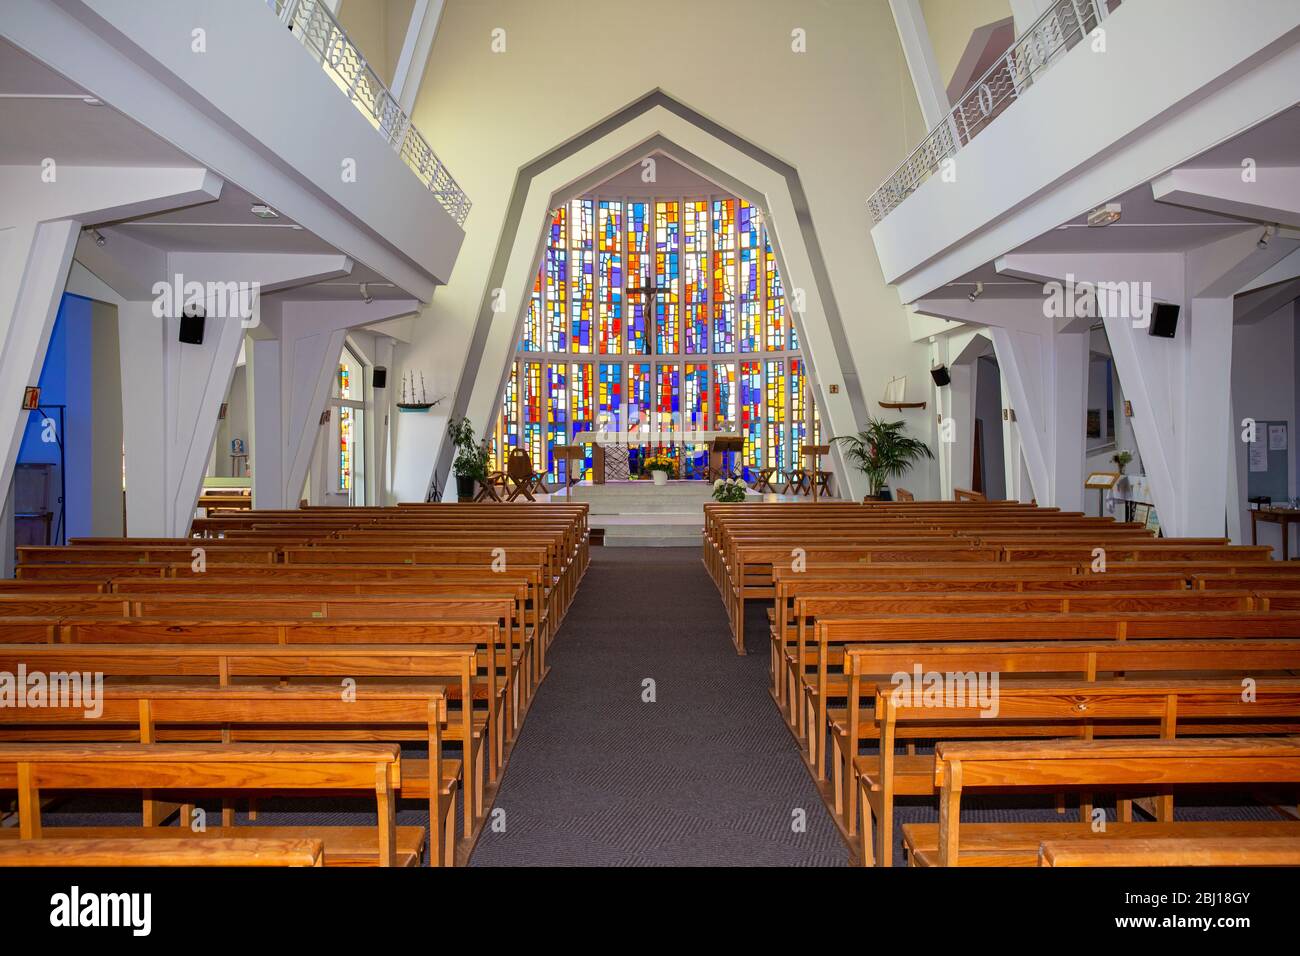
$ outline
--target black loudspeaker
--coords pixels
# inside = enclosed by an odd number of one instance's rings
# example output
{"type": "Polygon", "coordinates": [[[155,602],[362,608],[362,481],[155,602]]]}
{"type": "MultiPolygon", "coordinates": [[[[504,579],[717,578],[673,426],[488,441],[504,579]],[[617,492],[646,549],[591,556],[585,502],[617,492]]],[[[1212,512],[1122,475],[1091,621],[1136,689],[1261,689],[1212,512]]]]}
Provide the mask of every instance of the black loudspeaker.
{"type": "Polygon", "coordinates": [[[372,388],[379,389],[386,388],[387,371],[386,367],[374,367],[372,374],[372,388]]]}
{"type": "Polygon", "coordinates": [[[204,340],[205,312],[201,306],[186,306],[180,321],[179,341],[185,344],[202,345],[204,340]]]}
{"type": "Polygon", "coordinates": [[[941,365],[930,370],[930,373],[936,386],[943,387],[950,385],[950,377],[948,367],[941,365]]]}
{"type": "Polygon", "coordinates": [[[1171,339],[1175,337],[1180,311],[1180,305],[1166,303],[1154,303],[1150,323],[1148,330],[1149,335],[1171,339]]]}

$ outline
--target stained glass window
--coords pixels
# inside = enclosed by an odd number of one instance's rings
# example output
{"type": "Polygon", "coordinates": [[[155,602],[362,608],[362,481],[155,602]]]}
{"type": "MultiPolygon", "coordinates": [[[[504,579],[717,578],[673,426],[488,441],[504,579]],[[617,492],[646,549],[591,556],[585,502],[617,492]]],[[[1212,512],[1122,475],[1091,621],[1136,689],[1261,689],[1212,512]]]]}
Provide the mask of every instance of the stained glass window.
{"type": "Polygon", "coordinates": [[[623,350],[622,333],[623,274],[622,257],[623,205],[621,201],[601,200],[599,204],[598,244],[599,248],[599,353],[606,355],[620,354],[623,350]]]}
{"type": "Polygon", "coordinates": [[[790,450],[787,440],[786,395],[786,363],[780,360],[767,360],[765,388],[766,427],[764,436],[765,466],[775,468],[783,472],[790,464],[788,457],[790,450]]]}
{"type": "Polygon", "coordinates": [[[572,233],[570,265],[572,272],[571,295],[571,348],[574,353],[589,353],[593,352],[592,323],[594,307],[594,204],[592,200],[576,200],[571,204],[570,217],[570,226],[572,233]]]}
{"type": "Polygon", "coordinates": [[[762,432],[761,409],[763,396],[762,385],[762,363],[757,361],[744,361],[740,367],[740,430],[744,438],[742,457],[743,476],[748,482],[755,477],[755,470],[759,467],[762,432]]]}
{"type": "Polygon", "coordinates": [[[662,355],[675,354],[680,351],[679,303],[680,287],[679,265],[680,241],[679,204],[675,201],[660,201],[655,204],[655,287],[659,290],[655,297],[656,353],[662,355]]]}
{"type": "MultiPolygon", "coordinates": [[[[593,416],[593,364],[584,362],[570,364],[570,392],[571,436],[595,428],[593,416]]],[[[592,462],[592,447],[590,443],[584,443],[585,452],[582,478],[588,477],[592,462]]]]}
{"type": "Polygon", "coordinates": [[[534,352],[542,350],[542,272],[535,279],[525,316],[523,332],[519,346],[519,351],[530,351],[534,352]]]}
{"type": "Polygon", "coordinates": [[[709,202],[702,200],[693,200],[683,203],[683,244],[682,263],[684,284],[682,298],[683,321],[685,340],[685,352],[689,354],[703,354],[709,352],[708,295],[709,269],[708,255],[709,241],[709,202]]]}
{"type": "MultiPolygon", "coordinates": [[[[557,461],[554,455],[554,447],[567,443],[568,423],[567,366],[563,363],[547,363],[546,368],[546,448],[545,471],[548,482],[564,482],[568,461],[557,461]]],[[[535,470],[543,472],[543,466],[535,463],[535,470]]]]}
{"type": "Polygon", "coordinates": [[[621,432],[623,419],[623,365],[619,363],[601,363],[600,368],[599,397],[599,413],[598,426],[604,430],[621,432]]]}
{"type": "Polygon", "coordinates": [[[735,199],[723,199],[713,201],[713,323],[713,352],[718,353],[727,353],[736,351],[735,334],[735,262],[736,248],[735,199]]]}
{"type": "Polygon", "coordinates": [[[568,303],[568,259],[566,235],[566,209],[562,206],[555,211],[548,230],[545,260],[547,317],[547,329],[546,340],[548,353],[567,351],[568,303]]]}
{"type": "Polygon", "coordinates": [[[786,331],[788,325],[784,307],[784,296],[780,277],[776,267],[775,257],[766,228],[764,231],[764,268],[766,311],[766,347],[768,351],[782,351],[786,349],[786,331]]]}
{"type": "MultiPolygon", "coordinates": [[[[547,220],[543,259],[520,319],[519,355],[502,395],[501,413],[490,433],[493,466],[503,469],[508,449],[523,446],[554,488],[574,463],[554,461],[553,449],[586,430],[737,430],[744,436],[744,451],[730,454],[724,466],[752,480],[759,466],[784,471],[800,465],[798,449],[816,416],[773,246],[758,207],[731,196],[591,196],[565,202],[547,220]]],[[[682,474],[695,477],[707,462],[703,444],[688,446],[682,474]]],[[[649,449],[631,447],[629,458],[634,475],[649,449]]],[[[591,449],[588,445],[582,475],[590,477],[591,449]]]]}
{"type": "Polygon", "coordinates": [[[648,354],[650,342],[648,331],[650,318],[650,305],[648,296],[631,291],[650,286],[652,279],[650,252],[650,240],[649,203],[642,201],[629,201],[626,206],[627,234],[627,279],[628,283],[627,332],[626,351],[631,354],[648,354]]]}
{"type": "Polygon", "coordinates": [[[758,222],[755,207],[742,200],[739,204],[739,269],[738,278],[740,330],[739,352],[757,352],[763,347],[761,334],[763,299],[759,281],[760,265],[762,254],[760,243],[761,228],[758,222]]]}

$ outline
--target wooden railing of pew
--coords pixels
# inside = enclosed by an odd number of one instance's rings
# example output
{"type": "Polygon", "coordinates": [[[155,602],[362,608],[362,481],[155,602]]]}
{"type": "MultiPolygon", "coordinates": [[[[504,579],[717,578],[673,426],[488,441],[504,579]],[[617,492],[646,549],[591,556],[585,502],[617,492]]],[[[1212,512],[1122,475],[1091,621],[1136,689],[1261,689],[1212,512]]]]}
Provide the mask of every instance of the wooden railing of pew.
{"type": "MultiPolygon", "coordinates": [[[[259,676],[280,680],[274,696],[258,708],[242,699],[241,712],[251,722],[272,722],[274,709],[310,711],[295,695],[313,693],[306,680],[379,677],[442,681],[443,742],[460,747],[460,760],[442,760],[454,772],[441,788],[428,785],[428,768],[417,761],[404,794],[430,797],[431,862],[449,863],[454,855],[454,795],[458,785],[466,795],[464,836],[472,835],[483,818],[485,784],[493,784],[537,684],[546,673],[544,656],[587,564],[586,506],[528,506],[526,510],[431,507],[387,509],[306,509],[302,512],[214,514],[189,539],[90,539],[57,549],[23,549],[17,580],[0,583],[0,613],[7,640],[41,642],[0,647],[15,663],[35,656],[40,666],[64,664],[111,675],[114,686],[137,677],[180,681],[182,697],[192,681],[217,679],[222,687],[259,676]],[[248,619],[249,598],[256,600],[258,620],[248,619]]],[[[243,728],[237,739],[427,740],[428,730],[365,724],[361,709],[314,727],[297,727],[292,734],[243,728]]],[[[193,688],[197,707],[218,705],[193,688]]],[[[31,727],[0,734],[23,739],[31,727]]]]}
{"type": "MultiPolygon", "coordinates": [[[[1050,679],[1033,690],[1047,700],[1115,707],[1102,688],[1108,673],[1150,676],[1193,703],[1192,712],[1221,721],[1196,720],[1189,733],[1294,733],[1300,725],[1295,689],[1269,678],[1270,709],[1249,710],[1240,703],[1241,687],[1211,678],[1300,675],[1300,616],[1300,573],[1269,560],[1270,549],[1232,547],[1223,539],[1156,539],[1137,526],[1006,502],[706,506],[703,559],[727,606],[738,651],[743,651],[745,600],[774,598],[769,615],[773,693],[820,784],[832,755],[832,779],[822,790],[847,839],[863,860],[887,863],[893,851],[892,799],[896,780],[924,796],[936,795],[924,757],[893,758],[893,741],[874,756],[859,756],[860,744],[881,739],[877,694],[892,675],[936,659],[944,672],[985,670],[1050,679]],[[881,771],[886,753],[909,774],[881,771]],[[1182,688],[1167,680],[1205,674],[1182,688]]],[[[1033,721],[953,721],[934,714],[895,725],[894,738],[1045,736],[1111,736],[1124,730],[1156,737],[1162,733],[1160,714],[1103,726],[1077,713],[1065,720],[1046,712],[1033,721]]],[[[1202,855],[1164,848],[1169,861],[1233,859],[1214,846],[1215,833],[1237,836],[1232,823],[1178,831],[1178,839],[1206,841],[1202,855]]],[[[1135,832],[1143,838],[1162,838],[1171,793],[1155,786],[1156,799],[1139,801],[1157,822],[1132,824],[1130,801],[1120,799],[1121,827],[1156,827],[1135,832]]],[[[1036,843],[1017,860],[1032,866],[1042,856],[1036,843]]],[[[1070,845],[1062,859],[1088,861],[1090,855],[1070,845]]],[[[912,859],[930,863],[940,859],[922,848],[912,859]]],[[[1091,809],[1091,794],[1084,793],[1080,808],[1091,809]]],[[[1162,721],[1167,736],[1175,721],[1162,721]]]]}

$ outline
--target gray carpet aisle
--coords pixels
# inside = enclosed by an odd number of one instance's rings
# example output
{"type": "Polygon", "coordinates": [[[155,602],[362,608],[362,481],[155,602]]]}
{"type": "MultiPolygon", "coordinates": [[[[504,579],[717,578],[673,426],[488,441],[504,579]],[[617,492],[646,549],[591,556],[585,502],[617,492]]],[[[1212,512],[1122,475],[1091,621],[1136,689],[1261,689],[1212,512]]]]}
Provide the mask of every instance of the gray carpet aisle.
{"type": "Polygon", "coordinates": [[[592,563],[548,657],[551,672],[541,687],[511,757],[490,818],[472,856],[470,865],[847,865],[848,854],[767,691],[767,655],[751,628],[749,656],[734,654],[721,601],[702,564],[699,548],[592,548],[592,563]],[[654,681],[655,703],[643,702],[643,681],[654,681]]]}

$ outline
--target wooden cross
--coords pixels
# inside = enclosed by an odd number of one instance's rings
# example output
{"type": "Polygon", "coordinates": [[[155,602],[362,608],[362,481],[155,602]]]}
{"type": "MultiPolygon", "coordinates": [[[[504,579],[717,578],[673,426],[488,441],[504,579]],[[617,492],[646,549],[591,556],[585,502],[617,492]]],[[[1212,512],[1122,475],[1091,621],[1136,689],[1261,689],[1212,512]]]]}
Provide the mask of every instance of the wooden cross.
{"type": "Polygon", "coordinates": [[[635,294],[650,298],[650,306],[653,307],[655,299],[658,294],[669,291],[666,287],[657,287],[648,282],[640,288],[628,288],[628,295],[635,294]]]}

